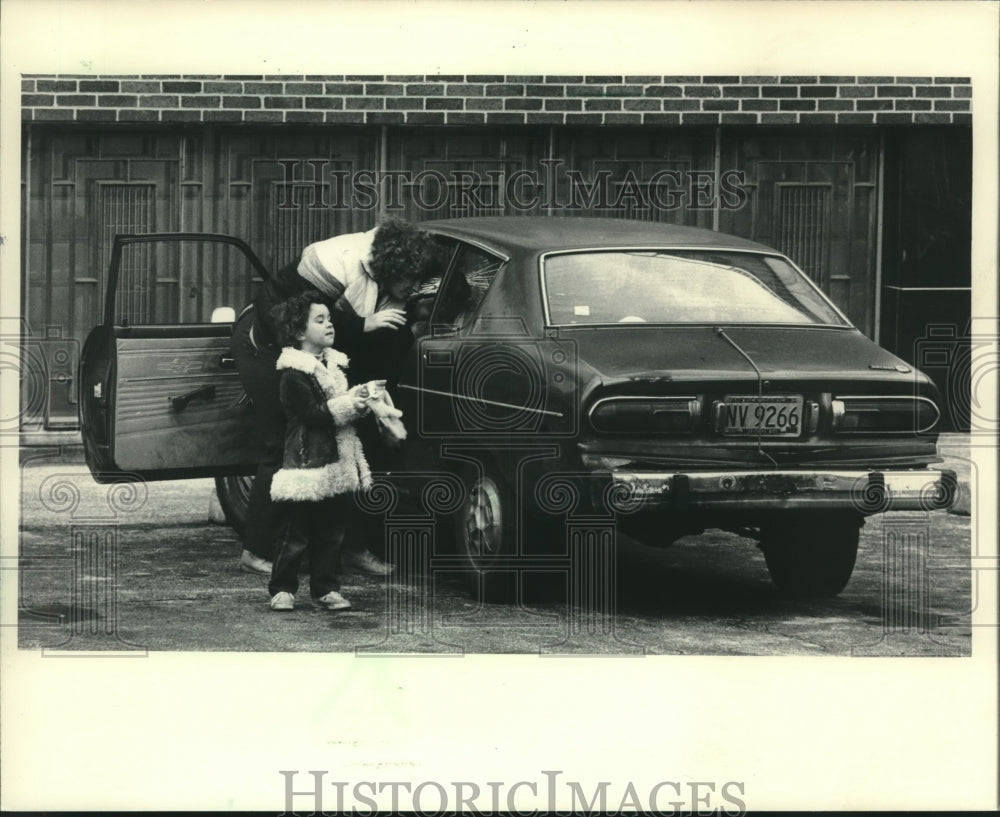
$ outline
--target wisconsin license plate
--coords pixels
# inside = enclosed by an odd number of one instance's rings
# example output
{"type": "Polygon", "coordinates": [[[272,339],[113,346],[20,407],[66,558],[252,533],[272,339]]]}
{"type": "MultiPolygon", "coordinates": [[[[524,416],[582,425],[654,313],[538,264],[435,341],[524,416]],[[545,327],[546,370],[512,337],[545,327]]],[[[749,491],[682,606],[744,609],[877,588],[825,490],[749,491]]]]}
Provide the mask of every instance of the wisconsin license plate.
{"type": "Polygon", "coordinates": [[[764,395],[763,397],[753,396],[726,396],[719,408],[721,413],[720,424],[722,432],[727,435],[739,436],[798,437],[802,427],[803,399],[801,395],[764,395]]]}

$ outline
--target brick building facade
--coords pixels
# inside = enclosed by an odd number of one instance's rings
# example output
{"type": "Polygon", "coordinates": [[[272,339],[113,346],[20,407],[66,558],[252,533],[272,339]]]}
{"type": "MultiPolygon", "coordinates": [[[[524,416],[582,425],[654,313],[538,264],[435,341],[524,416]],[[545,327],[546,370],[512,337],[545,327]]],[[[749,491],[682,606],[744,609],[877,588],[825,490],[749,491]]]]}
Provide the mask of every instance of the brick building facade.
{"type": "MultiPolygon", "coordinates": [[[[930,324],[952,325],[959,336],[970,314],[971,166],[972,85],[967,78],[922,76],[382,75],[279,76],[259,75],[104,76],[22,76],[23,161],[22,310],[27,337],[45,344],[23,389],[24,428],[70,431],[76,427],[73,373],[86,332],[101,320],[109,242],[116,232],[197,231],[228,233],[247,240],[270,268],[288,262],[305,243],[335,233],[366,228],[388,213],[419,219],[480,213],[585,214],[660,220],[709,227],[759,240],[791,254],[862,330],[907,360],[930,324]],[[367,173],[368,197],[357,198],[359,178],[367,173]]],[[[185,296],[182,283],[165,277],[148,283],[159,304],[150,320],[169,321],[185,296]]]]}
{"type": "Polygon", "coordinates": [[[117,77],[27,76],[22,79],[22,117],[25,122],[122,123],[179,123],[377,125],[838,125],[971,124],[971,86],[968,78],[903,76],[627,76],[384,75],[282,76],[193,75],[117,77]]]}

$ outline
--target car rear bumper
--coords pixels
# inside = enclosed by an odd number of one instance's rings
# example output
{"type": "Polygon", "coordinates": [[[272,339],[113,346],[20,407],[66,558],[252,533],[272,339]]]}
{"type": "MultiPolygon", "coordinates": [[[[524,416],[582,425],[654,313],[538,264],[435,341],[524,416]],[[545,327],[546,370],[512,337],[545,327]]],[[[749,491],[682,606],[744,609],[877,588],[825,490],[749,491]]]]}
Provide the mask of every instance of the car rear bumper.
{"type": "Polygon", "coordinates": [[[948,509],[955,501],[957,489],[955,472],[947,470],[830,471],[811,469],[806,470],[713,471],[705,472],[669,473],[654,471],[612,471],[608,499],[621,509],[732,510],[744,511],[815,508],[852,510],[867,515],[893,510],[927,511],[948,509]]]}

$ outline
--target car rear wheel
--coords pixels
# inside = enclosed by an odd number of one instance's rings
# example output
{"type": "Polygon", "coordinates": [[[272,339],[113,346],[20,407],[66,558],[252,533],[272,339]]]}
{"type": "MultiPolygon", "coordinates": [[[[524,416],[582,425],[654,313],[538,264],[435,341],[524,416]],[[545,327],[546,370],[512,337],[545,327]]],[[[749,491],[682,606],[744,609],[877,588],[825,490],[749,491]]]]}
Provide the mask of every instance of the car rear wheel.
{"type": "Polygon", "coordinates": [[[818,598],[835,596],[846,587],[855,565],[862,518],[854,513],[839,512],[780,516],[762,526],[760,544],[770,576],[781,592],[789,596],[818,598]]]}
{"type": "Polygon", "coordinates": [[[250,495],[253,484],[253,476],[230,476],[228,477],[216,477],[215,482],[216,491],[220,505],[227,521],[241,537],[245,528],[250,495]]]}

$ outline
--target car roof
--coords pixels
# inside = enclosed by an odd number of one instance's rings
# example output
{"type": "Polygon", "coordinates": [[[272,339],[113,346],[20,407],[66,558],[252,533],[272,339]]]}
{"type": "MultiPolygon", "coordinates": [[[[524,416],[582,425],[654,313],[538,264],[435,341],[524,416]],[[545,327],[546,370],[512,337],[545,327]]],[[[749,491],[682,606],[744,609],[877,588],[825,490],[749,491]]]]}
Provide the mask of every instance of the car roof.
{"type": "Polygon", "coordinates": [[[739,237],[710,230],[679,225],[623,219],[555,216],[482,216],[428,221],[418,224],[422,228],[491,245],[505,250],[542,251],[595,248],[682,247],[763,251],[777,253],[773,248],[739,237]]]}

